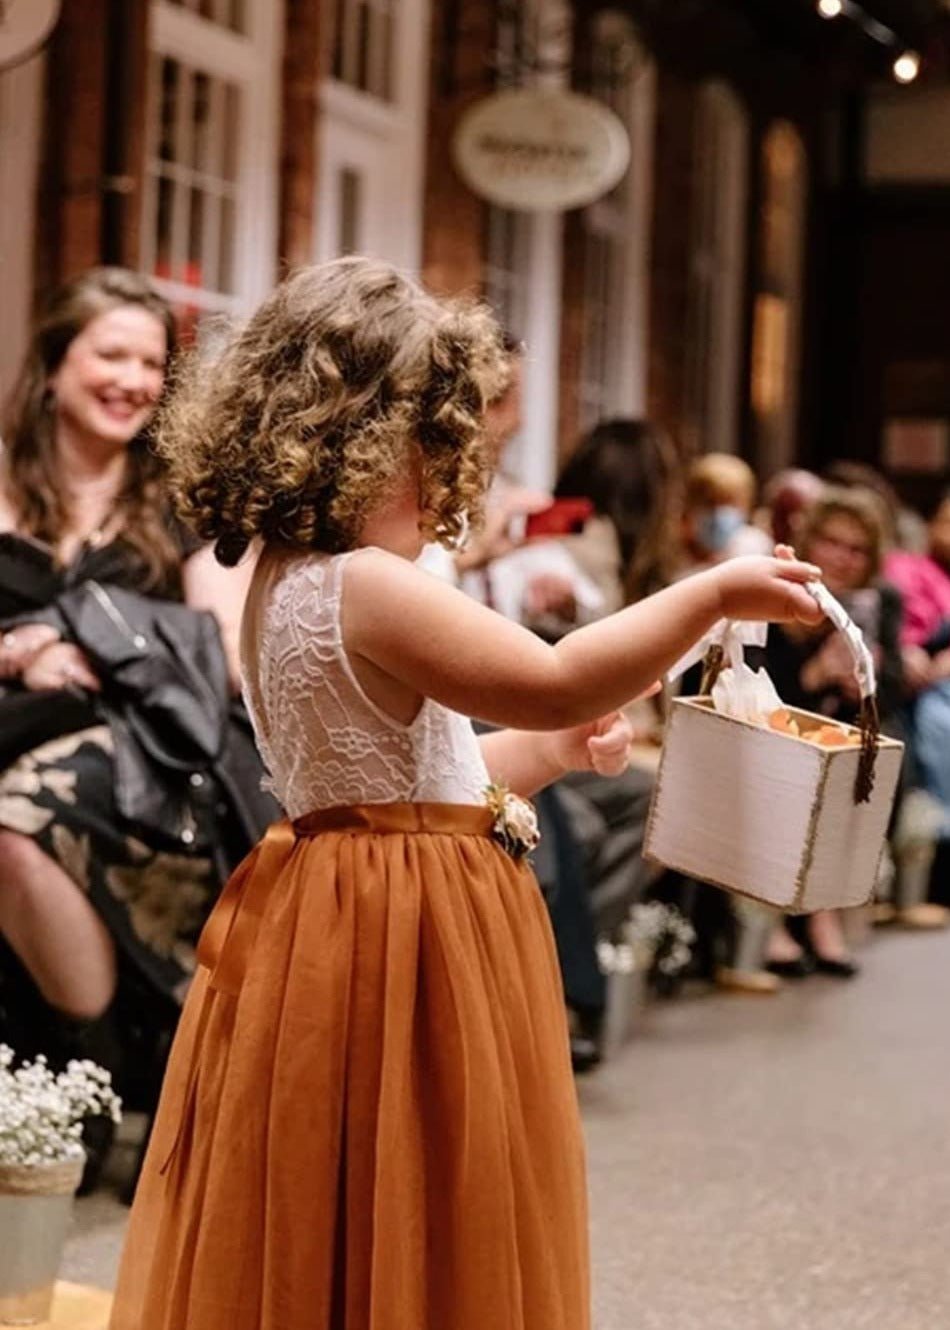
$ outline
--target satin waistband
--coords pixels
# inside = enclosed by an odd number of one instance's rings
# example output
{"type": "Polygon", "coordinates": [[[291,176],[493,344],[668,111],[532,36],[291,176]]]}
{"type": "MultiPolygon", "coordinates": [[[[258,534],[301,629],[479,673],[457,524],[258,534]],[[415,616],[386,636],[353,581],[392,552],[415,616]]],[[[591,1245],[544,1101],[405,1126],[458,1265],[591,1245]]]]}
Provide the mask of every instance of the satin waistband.
{"type": "Polygon", "coordinates": [[[373,834],[424,833],[435,834],[490,835],[494,819],[490,809],[477,805],[432,803],[394,804],[331,807],[315,811],[292,822],[286,818],[272,825],[261,841],[233,873],[207,921],[198,944],[198,961],[210,971],[210,987],[235,995],[240,989],[271,886],[290,860],[299,841],[328,832],[360,832],[373,834]]]}
{"type": "Polygon", "coordinates": [[[370,804],[334,807],[314,811],[294,820],[292,824],[297,837],[310,837],[331,831],[362,831],[381,834],[392,833],[465,834],[490,835],[494,816],[485,805],[421,802],[415,803],[370,804]]]}

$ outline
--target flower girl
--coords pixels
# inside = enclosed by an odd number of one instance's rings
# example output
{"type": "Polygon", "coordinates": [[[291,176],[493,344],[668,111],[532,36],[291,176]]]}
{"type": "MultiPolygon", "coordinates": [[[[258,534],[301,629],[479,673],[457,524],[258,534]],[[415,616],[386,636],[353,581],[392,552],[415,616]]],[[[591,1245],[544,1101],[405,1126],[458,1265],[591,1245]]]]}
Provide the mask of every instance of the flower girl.
{"type": "Polygon", "coordinates": [[[216,360],[181,373],[159,434],[182,515],[233,566],[253,543],[260,550],[242,625],[245,692],[274,788],[287,813],[231,879],[200,941],[200,967],[182,1019],[129,1229],[111,1330],[583,1330],[589,1325],[587,1229],[583,1152],[553,940],[527,854],[535,835],[531,812],[516,802],[574,767],[614,773],[627,763],[630,733],[618,709],[649,686],[721,616],[815,621],[819,614],[804,587],[814,568],[766,557],[732,561],[549,645],[413,565],[426,540],[456,545],[479,516],[491,472],[483,408],[504,389],[508,367],[495,323],[481,306],[438,300],[384,264],[354,257],[297,273],[274,292],[216,360]],[[466,716],[502,727],[478,741],[466,716]]]}

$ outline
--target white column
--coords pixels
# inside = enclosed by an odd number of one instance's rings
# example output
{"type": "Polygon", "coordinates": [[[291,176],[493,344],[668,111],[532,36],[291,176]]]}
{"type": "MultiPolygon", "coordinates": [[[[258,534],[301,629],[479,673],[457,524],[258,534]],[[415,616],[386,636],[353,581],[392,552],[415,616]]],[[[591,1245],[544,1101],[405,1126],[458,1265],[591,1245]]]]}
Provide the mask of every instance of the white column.
{"type": "Polygon", "coordinates": [[[511,459],[511,467],[524,484],[544,488],[552,485],[556,475],[559,402],[559,374],[563,245],[563,214],[547,213],[533,216],[526,301],[528,312],[526,335],[527,350],[523,375],[523,428],[516,457],[511,459]]]}
{"type": "Polygon", "coordinates": [[[650,263],[652,238],[654,146],[656,123],[656,65],[641,54],[644,63],[636,78],[632,101],[632,117],[627,127],[631,137],[631,159],[628,178],[633,182],[633,195],[629,202],[629,224],[624,301],[624,317],[621,324],[622,350],[617,362],[624,370],[618,383],[612,386],[617,414],[638,418],[646,417],[649,358],[649,317],[650,263]]]}

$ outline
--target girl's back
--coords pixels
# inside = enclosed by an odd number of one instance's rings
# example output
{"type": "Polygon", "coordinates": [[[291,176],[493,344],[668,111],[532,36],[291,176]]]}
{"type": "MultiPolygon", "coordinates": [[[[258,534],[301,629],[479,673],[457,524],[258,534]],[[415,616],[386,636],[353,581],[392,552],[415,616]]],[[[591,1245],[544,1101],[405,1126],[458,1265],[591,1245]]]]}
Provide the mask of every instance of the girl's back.
{"type": "Polygon", "coordinates": [[[425,700],[411,723],[399,722],[371,700],[358,680],[344,647],[342,621],[346,565],[352,554],[332,556],[264,552],[246,605],[242,635],[242,660],[246,701],[276,795],[292,819],[331,806],[415,802],[482,804],[489,777],[470,721],[431,700],[425,700]]]}

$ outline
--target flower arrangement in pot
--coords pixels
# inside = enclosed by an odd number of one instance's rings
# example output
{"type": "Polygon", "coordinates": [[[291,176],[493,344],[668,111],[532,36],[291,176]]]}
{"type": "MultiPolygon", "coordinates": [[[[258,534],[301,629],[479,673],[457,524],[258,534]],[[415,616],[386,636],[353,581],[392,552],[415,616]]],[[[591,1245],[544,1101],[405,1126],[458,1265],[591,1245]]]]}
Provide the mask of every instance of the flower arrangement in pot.
{"type": "Polygon", "coordinates": [[[121,1103],[111,1087],[111,1074],[89,1061],[70,1061],[63,1072],[54,1072],[43,1057],[17,1065],[15,1054],[7,1045],[0,1045],[0,1325],[31,1325],[49,1319],[54,1287],[70,1222],[73,1198],[81,1179],[85,1160],[82,1138],[84,1121],[104,1115],[119,1123],[121,1103]]]}
{"type": "Polygon", "coordinates": [[[608,980],[605,1044],[610,1054],[626,1043],[637,1027],[646,1002],[649,989],[665,995],[674,992],[689,964],[696,935],[689,921],[672,906],[656,901],[635,903],[624,922],[611,938],[602,938],[598,943],[598,961],[608,980]]]}

